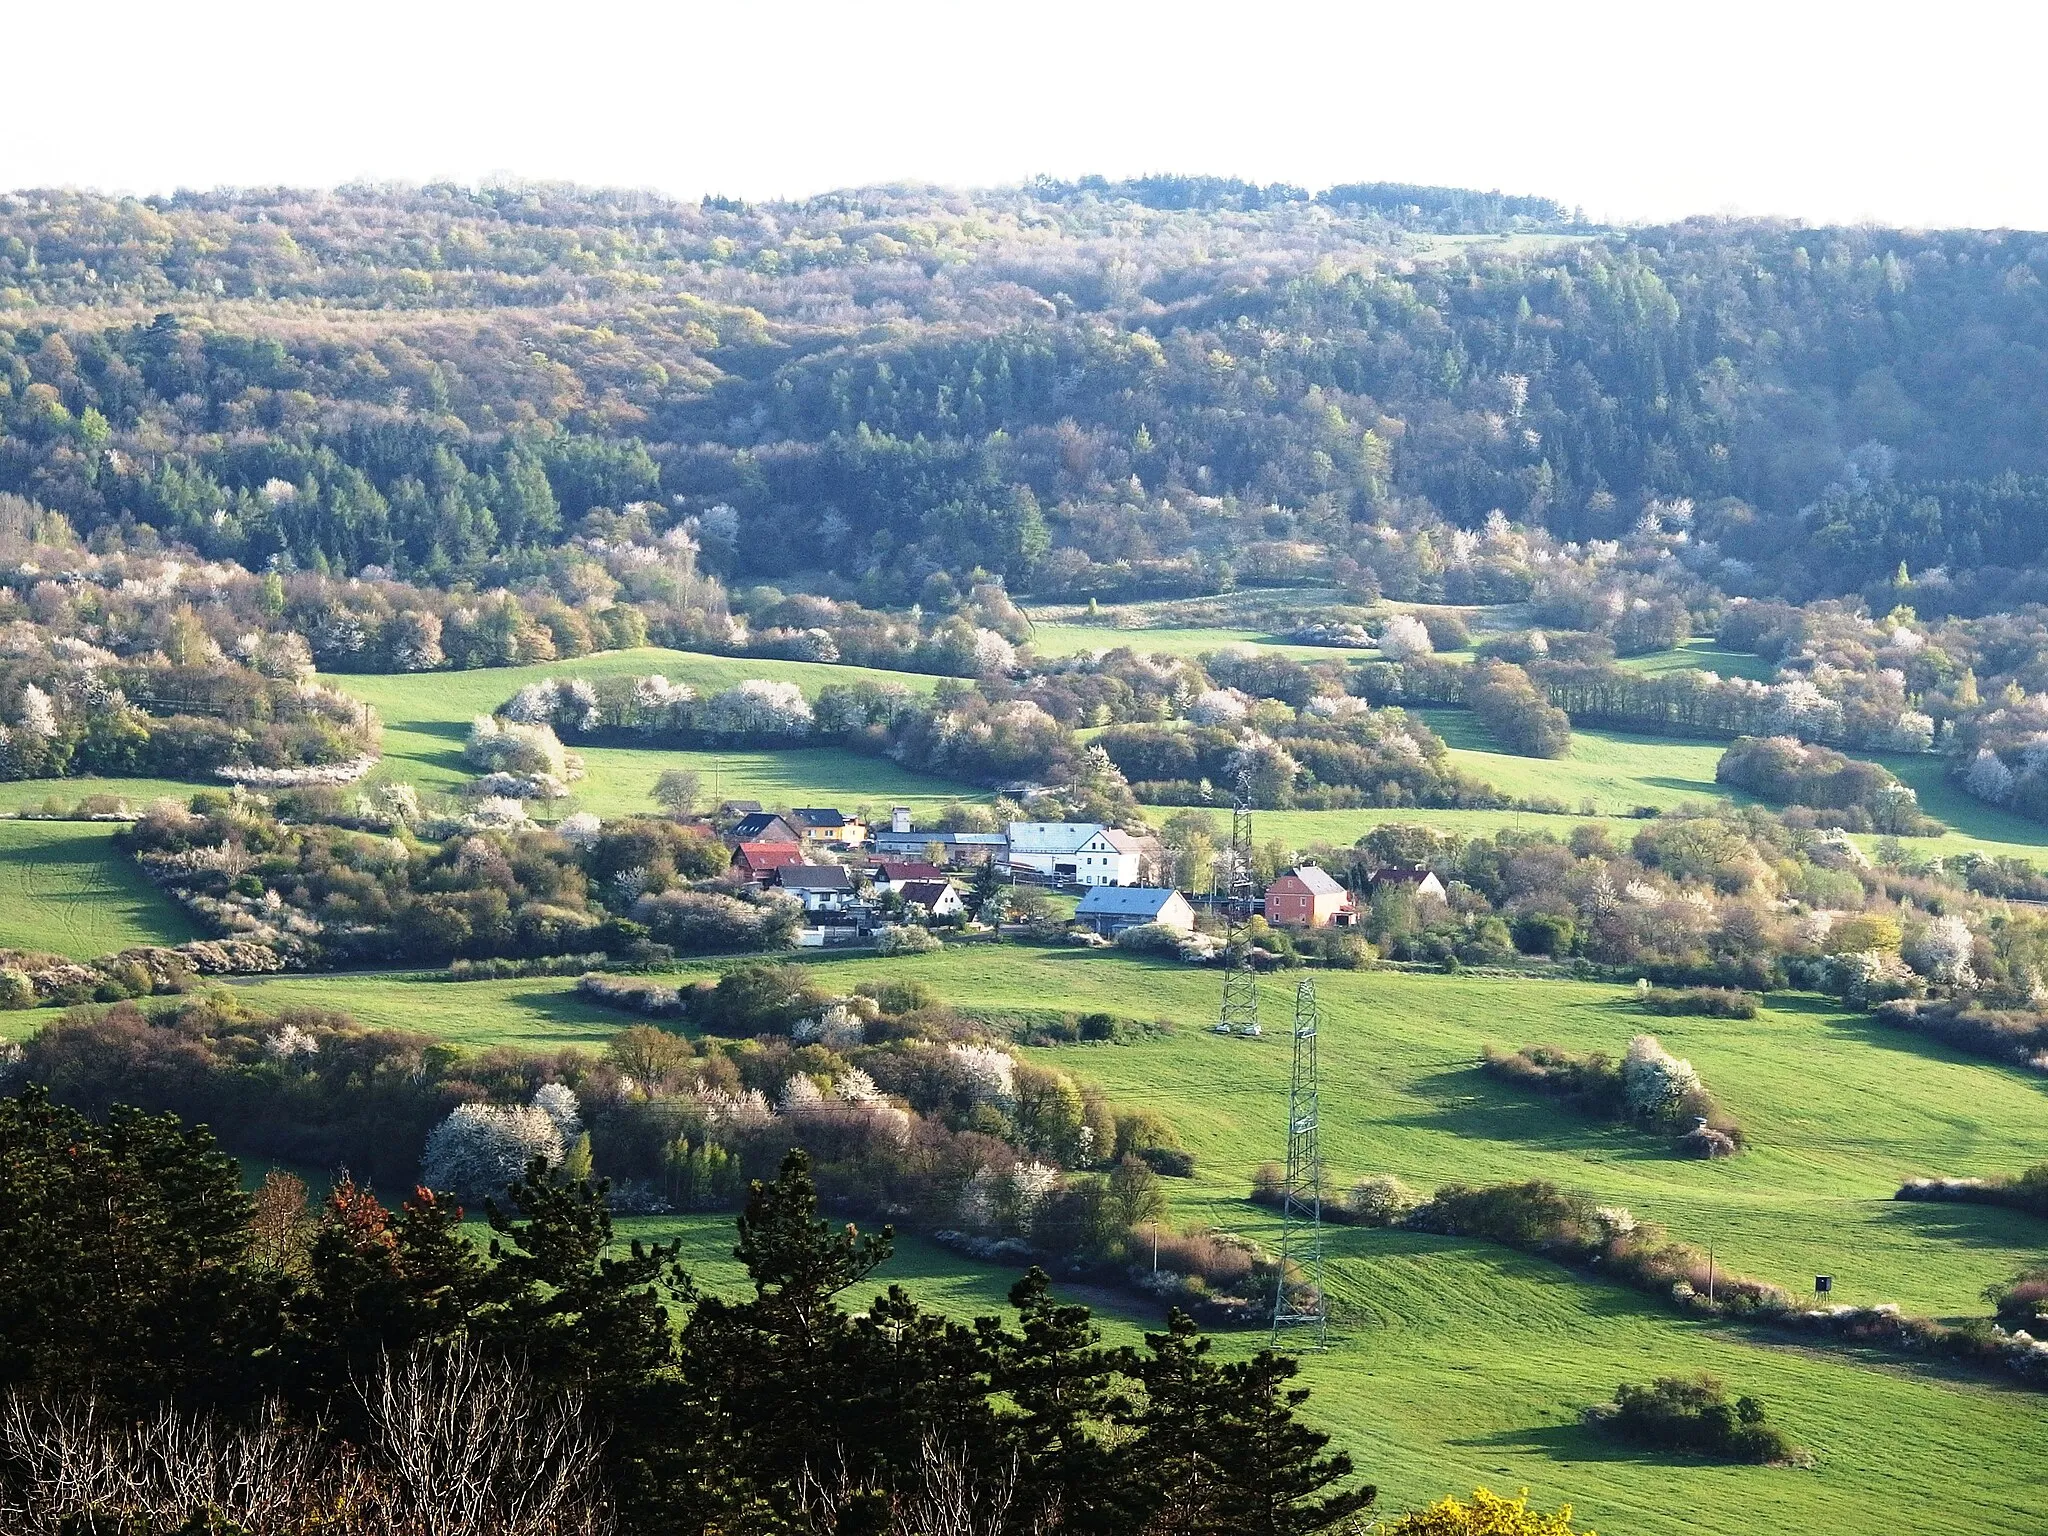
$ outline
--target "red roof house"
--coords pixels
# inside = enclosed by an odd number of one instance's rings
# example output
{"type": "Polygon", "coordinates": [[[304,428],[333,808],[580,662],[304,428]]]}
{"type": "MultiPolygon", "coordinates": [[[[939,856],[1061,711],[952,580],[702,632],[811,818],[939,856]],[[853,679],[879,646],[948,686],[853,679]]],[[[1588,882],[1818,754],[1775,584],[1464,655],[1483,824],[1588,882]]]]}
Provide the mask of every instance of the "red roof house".
{"type": "Polygon", "coordinates": [[[1348,924],[1356,912],[1350,892],[1326,872],[1313,865],[1303,865],[1276,878],[1266,889],[1263,912],[1269,924],[1279,926],[1315,928],[1333,923],[1348,924]]]}

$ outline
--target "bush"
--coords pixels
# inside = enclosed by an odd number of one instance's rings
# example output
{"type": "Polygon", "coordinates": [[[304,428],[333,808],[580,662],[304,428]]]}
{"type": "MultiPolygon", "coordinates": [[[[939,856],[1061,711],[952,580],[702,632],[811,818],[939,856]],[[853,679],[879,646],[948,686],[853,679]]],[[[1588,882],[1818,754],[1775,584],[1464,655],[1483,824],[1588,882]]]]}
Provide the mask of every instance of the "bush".
{"type": "Polygon", "coordinates": [[[1629,1113],[1642,1120],[1676,1120],[1703,1090],[1698,1075],[1690,1062],[1670,1055],[1653,1036],[1641,1035],[1632,1039],[1620,1069],[1622,1100],[1629,1113]]]}
{"type": "Polygon", "coordinates": [[[1115,946],[1128,951],[1179,957],[1187,935],[1167,925],[1147,922],[1121,930],[1115,937],[1115,946]]]}
{"type": "Polygon", "coordinates": [[[430,1189],[453,1192],[467,1199],[502,1197],[509,1186],[519,1183],[530,1160],[539,1157],[552,1167],[561,1165],[565,1152],[560,1125],[543,1105],[507,1106],[473,1103],[458,1105],[428,1136],[421,1166],[421,1181],[430,1189]]]}
{"type": "Polygon", "coordinates": [[[2021,1210],[2048,1219],[2048,1162],[2032,1166],[2015,1177],[1997,1177],[1986,1179],[1922,1179],[1907,1181],[1894,1196],[1897,1200],[1987,1204],[2021,1210]]]}
{"type": "Polygon", "coordinates": [[[1481,1488],[1474,1493],[1469,1504],[1450,1496],[1374,1528],[1382,1536],[1575,1536],[1569,1504],[1548,1515],[1529,1507],[1526,1493],[1509,1500],[1481,1488]]]}
{"type": "Polygon", "coordinates": [[[1611,1057],[1599,1051],[1576,1057],[1557,1046],[1535,1045],[1508,1055],[1487,1044],[1482,1051],[1482,1066],[1494,1075],[1576,1103],[1585,1112],[1618,1117],[1623,1105],[1620,1069],[1611,1057]]]}
{"type": "Polygon", "coordinates": [[[1730,1403],[1720,1380],[1703,1374],[1695,1378],[1660,1377],[1646,1387],[1620,1385],[1613,1403],[1588,1410],[1587,1422],[1625,1441],[1658,1449],[1693,1452],[1735,1462],[1770,1465],[1801,1461],[1801,1453],[1781,1432],[1768,1424],[1765,1406],[1753,1397],[1743,1396],[1730,1403]]]}
{"type": "Polygon", "coordinates": [[[1421,1203],[1420,1198],[1396,1177],[1382,1174],[1369,1176],[1356,1182],[1344,1198],[1344,1206],[1349,1216],[1361,1226],[1386,1227],[1399,1224],[1421,1203]]]}
{"type": "Polygon", "coordinates": [[[1506,662],[1476,663],[1473,675],[1464,687],[1465,700],[1488,732],[1506,751],[1523,755],[1547,758],[1562,757],[1570,747],[1570,719],[1540,692],[1521,668],[1506,662]]]}
{"type": "Polygon", "coordinates": [[[1755,995],[1740,989],[1712,987],[1695,987],[1683,989],[1653,988],[1639,999],[1647,1011],[1665,1016],[1692,1015],[1733,1019],[1753,1019],[1758,1015],[1759,1003],[1755,995]]]}
{"type": "Polygon", "coordinates": [[[935,952],[943,947],[942,941],[927,928],[915,925],[889,925],[884,928],[877,944],[877,952],[884,955],[914,955],[935,952]]]}

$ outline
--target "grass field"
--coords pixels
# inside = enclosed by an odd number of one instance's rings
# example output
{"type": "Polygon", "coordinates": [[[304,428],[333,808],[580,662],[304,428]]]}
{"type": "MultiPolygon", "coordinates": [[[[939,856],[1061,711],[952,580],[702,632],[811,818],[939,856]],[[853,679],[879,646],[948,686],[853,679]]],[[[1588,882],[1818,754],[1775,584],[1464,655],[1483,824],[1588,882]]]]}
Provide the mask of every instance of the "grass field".
{"type": "Polygon", "coordinates": [[[1723,677],[1738,677],[1767,682],[1774,676],[1774,668],[1762,658],[1751,654],[1724,650],[1710,637],[1695,637],[1682,646],[1670,650],[1622,659],[1617,664],[1627,670],[1653,675],[1692,669],[1712,671],[1723,677]]]}
{"type": "MultiPolygon", "coordinates": [[[[1576,982],[1321,972],[1325,1152],[1335,1181],[1387,1170],[1424,1189],[1450,1179],[1555,1178],[1715,1248],[1723,1264],[1801,1289],[1830,1272],[1844,1301],[1891,1300],[1937,1316],[1982,1313],[1981,1288],[2041,1258],[2048,1222],[1986,1208],[1901,1205],[1888,1197],[1904,1176],[2011,1169],[2048,1136],[2048,1090],[2038,1081],[1885,1032],[1812,999],[1788,998],[1753,1022],[1646,1018],[1620,989],[1576,982]],[[1582,1119],[1482,1075],[1474,1064],[1483,1042],[1617,1049],[1644,1028],[1690,1059],[1751,1135],[1753,1149],[1729,1163],[1681,1161],[1655,1139],[1582,1119]]],[[[1335,1349],[1306,1368],[1320,1418],[1339,1431],[1397,1506],[1480,1481],[1572,1501],[1601,1530],[1639,1532],[2035,1532],[2048,1525],[2048,1491],[2032,1473],[2048,1443],[2039,1397],[1921,1369],[1777,1346],[1763,1336],[1684,1321],[1648,1299],[1482,1243],[1344,1229],[1331,1235],[1331,1288],[1343,1311],[1335,1349]],[[1704,1368],[1764,1397],[1792,1434],[1821,1454],[1813,1473],[1714,1468],[1608,1448],[1578,1427],[1577,1412],[1624,1380],[1704,1368]]],[[[1096,953],[1003,946],[892,960],[846,957],[818,962],[830,986],[881,973],[930,979],[951,1002],[986,1008],[1061,1006],[1176,1019],[1180,1032],[1129,1046],[1072,1047],[1043,1053],[1126,1103],[1153,1105],[1172,1118],[1200,1159],[1198,1178],[1172,1182],[1175,1216],[1272,1239],[1271,1218],[1242,1199],[1252,1169],[1281,1150],[1288,1043],[1279,1029],[1259,1042],[1217,1038],[1202,1028],[1217,1002],[1215,973],[1096,953]]],[[[266,980],[240,989],[253,1002],[317,1001],[475,1044],[586,1044],[630,1020],[577,1005],[562,980],[457,984],[372,977],[266,980]]],[[[990,1310],[1010,1279],[911,1243],[890,1271],[949,1309],[990,1310]]],[[[683,1232],[714,1284],[733,1281],[723,1225],[698,1219],[629,1223],[634,1233],[683,1232]]],[[[1275,977],[1261,987],[1269,1026],[1287,1018],[1292,987],[1275,977]]]]}
{"type": "MultiPolygon", "coordinates": [[[[384,726],[384,764],[378,773],[433,791],[453,791],[470,776],[460,757],[471,718],[494,710],[526,683],[543,678],[662,674],[710,693],[753,677],[795,682],[813,697],[825,685],[877,680],[929,692],[936,677],[811,663],[726,658],[647,647],[521,668],[391,675],[337,675],[332,681],[376,708],[384,726]]],[[[703,773],[707,795],[758,799],[765,804],[870,802],[932,808],[954,798],[986,798],[982,791],[904,771],[884,760],[827,748],[790,752],[703,753],[653,748],[577,748],[586,761],[586,776],[574,786],[573,802],[553,809],[586,809],[606,817],[652,809],[651,786],[664,769],[689,766],[703,773]]]]}
{"type": "Polygon", "coordinates": [[[135,945],[184,942],[196,935],[184,913],[146,881],[132,863],[111,844],[115,826],[104,823],[20,821],[0,821],[0,947],[43,950],[83,960],[135,945]]]}

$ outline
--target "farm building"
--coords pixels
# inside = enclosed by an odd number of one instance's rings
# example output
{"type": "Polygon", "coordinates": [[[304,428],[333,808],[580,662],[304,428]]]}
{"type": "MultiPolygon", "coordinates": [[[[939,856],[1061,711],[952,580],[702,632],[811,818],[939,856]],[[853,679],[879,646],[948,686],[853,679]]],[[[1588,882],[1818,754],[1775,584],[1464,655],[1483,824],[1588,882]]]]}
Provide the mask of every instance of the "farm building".
{"type": "Polygon", "coordinates": [[[1008,829],[1010,867],[1064,882],[1088,886],[1134,886],[1139,876],[1140,848],[1136,840],[1114,829],[1091,823],[1063,822],[1010,822],[1008,829]]]}
{"type": "Polygon", "coordinates": [[[1183,933],[1193,933],[1195,915],[1192,906],[1178,890],[1146,887],[1095,886],[1086,891],[1076,909],[1076,919],[1104,937],[1113,937],[1129,928],[1147,924],[1159,924],[1183,933]]]}
{"type": "Polygon", "coordinates": [[[1348,925],[1355,917],[1355,904],[1349,891],[1325,871],[1314,865],[1302,865],[1279,876],[1268,886],[1264,899],[1264,915],[1269,925],[1314,928],[1333,924],[1348,925]]]}
{"type": "Polygon", "coordinates": [[[892,811],[890,828],[873,832],[871,841],[874,853],[882,858],[931,862],[951,868],[982,863],[994,860],[1000,863],[1007,857],[1008,842],[1004,833],[979,833],[913,829],[909,809],[897,806],[892,811]]]}
{"type": "Polygon", "coordinates": [[[879,889],[894,890],[911,881],[942,880],[946,878],[946,870],[925,860],[883,858],[875,861],[870,867],[871,878],[879,889]]]}

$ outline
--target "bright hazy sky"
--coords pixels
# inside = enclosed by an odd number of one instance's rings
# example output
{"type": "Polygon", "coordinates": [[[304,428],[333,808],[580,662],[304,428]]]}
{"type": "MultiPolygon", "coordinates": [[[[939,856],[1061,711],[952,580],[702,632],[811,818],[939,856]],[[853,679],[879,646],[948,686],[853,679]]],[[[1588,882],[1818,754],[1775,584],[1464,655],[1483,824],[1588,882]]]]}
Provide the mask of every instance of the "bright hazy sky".
{"type": "Polygon", "coordinates": [[[1802,0],[1523,4],[1276,0],[1232,5],[1115,0],[948,4],[887,0],[527,4],[437,0],[148,0],[69,6],[0,0],[7,128],[0,138],[0,188],[69,184],[141,192],[223,185],[521,177],[767,198],[891,180],[990,186],[1030,176],[1198,171],[1319,187],[1340,181],[1397,180],[1544,193],[1613,221],[1735,211],[1834,221],[2048,227],[2040,75],[2048,50],[2048,7],[1963,0],[1911,6],[1802,0]]]}

